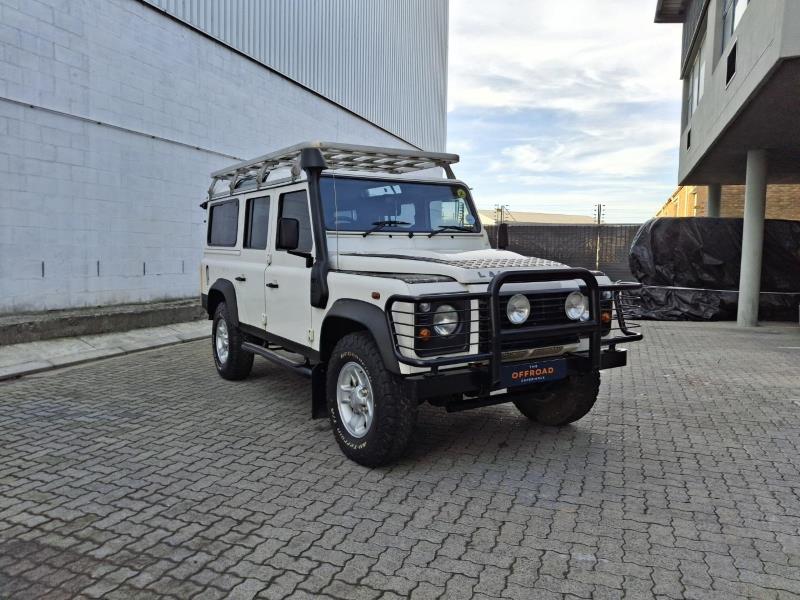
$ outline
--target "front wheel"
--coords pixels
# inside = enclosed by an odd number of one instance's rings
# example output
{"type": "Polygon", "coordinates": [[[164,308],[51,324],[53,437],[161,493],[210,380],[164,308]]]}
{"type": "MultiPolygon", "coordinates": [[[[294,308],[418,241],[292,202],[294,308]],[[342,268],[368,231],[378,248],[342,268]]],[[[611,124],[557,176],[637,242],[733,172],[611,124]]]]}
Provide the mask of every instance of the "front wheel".
{"type": "Polygon", "coordinates": [[[596,401],[599,390],[600,378],[599,371],[580,375],[573,375],[551,388],[543,394],[532,394],[513,400],[514,404],[521,413],[532,420],[548,426],[562,426],[578,420],[590,412],[596,401]]]}
{"type": "Polygon", "coordinates": [[[372,337],[368,333],[361,332],[347,335],[340,340],[335,347],[328,365],[326,387],[327,407],[334,435],[344,454],[354,461],[365,466],[374,467],[388,463],[400,456],[406,448],[411,437],[417,416],[417,401],[406,394],[401,378],[387,370],[382,361],[380,353],[372,337]]]}

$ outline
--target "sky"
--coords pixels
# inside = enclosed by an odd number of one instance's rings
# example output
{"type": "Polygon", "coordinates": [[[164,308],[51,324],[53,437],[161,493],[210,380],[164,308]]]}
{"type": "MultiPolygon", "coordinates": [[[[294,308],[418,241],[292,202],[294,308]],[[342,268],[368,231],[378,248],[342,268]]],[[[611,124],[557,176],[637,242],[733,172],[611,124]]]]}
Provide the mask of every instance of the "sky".
{"type": "Polygon", "coordinates": [[[680,116],[681,83],[679,79],[680,26],[653,24],[656,0],[450,0],[448,119],[448,151],[462,155],[455,174],[470,185],[479,208],[492,208],[497,204],[507,204],[510,210],[590,215],[597,203],[604,204],[606,223],[639,223],[653,216],[676,188],[680,116]]]}

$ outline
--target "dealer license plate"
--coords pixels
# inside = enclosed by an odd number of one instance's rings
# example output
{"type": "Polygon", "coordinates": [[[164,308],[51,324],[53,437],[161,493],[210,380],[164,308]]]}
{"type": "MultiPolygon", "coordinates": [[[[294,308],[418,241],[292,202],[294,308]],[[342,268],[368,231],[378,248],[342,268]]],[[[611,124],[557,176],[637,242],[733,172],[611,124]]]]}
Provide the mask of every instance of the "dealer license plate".
{"type": "Polygon", "coordinates": [[[523,385],[528,385],[536,383],[564,379],[567,375],[566,359],[560,358],[543,361],[516,363],[503,365],[502,369],[503,385],[506,387],[511,387],[523,385]]]}

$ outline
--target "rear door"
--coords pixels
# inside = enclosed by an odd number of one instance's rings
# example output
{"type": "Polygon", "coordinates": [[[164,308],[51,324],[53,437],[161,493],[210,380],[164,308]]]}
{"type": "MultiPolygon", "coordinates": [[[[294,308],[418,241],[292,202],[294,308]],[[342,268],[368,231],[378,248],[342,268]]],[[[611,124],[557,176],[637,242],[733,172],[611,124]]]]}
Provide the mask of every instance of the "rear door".
{"type": "MultiPolygon", "coordinates": [[[[271,237],[272,259],[266,270],[266,301],[267,329],[270,333],[305,346],[312,346],[309,332],[311,328],[310,277],[311,270],[303,257],[290,254],[285,250],[275,250],[275,243],[278,238],[278,231],[271,237]]],[[[280,218],[294,218],[299,221],[300,231],[298,252],[313,253],[313,239],[307,192],[304,186],[293,186],[281,191],[278,201],[276,224],[280,222],[280,218]]]]}
{"type": "Polygon", "coordinates": [[[235,284],[235,278],[239,273],[239,264],[241,253],[240,219],[241,215],[240,198],[230,198],[213,202],[209,205],[206,244],[203,261],[203,277],[209,287],[219,280],[227,280],[235,284]]]}
{"type": "Polygon", "coordinates": [[[265,271],[271,259],[270,246],[272,229],[271,222],[271,197],[262,193],[250,196],[244,202],[243,238],[241,255],[235,280],[239,310],[239,318],[242,323],[264,330],[266,325],[265,292],[265,271]]]}

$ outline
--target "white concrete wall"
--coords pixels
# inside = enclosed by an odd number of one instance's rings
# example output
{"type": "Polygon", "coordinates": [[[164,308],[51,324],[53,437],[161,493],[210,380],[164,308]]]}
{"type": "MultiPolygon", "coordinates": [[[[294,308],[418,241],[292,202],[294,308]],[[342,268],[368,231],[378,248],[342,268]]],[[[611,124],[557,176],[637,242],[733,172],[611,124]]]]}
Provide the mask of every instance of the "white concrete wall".
{"type": "Polygon", "coordinates": [[[325,139],[401,147],[407,146],[388,133],[135,0],[0,0],[0,312],[63,308],[192,296],[198,293],[198,266],[204,232],[203,212],[198,206],[207,190],[209,172],[233,162],[306,139],[325,139]]]}

